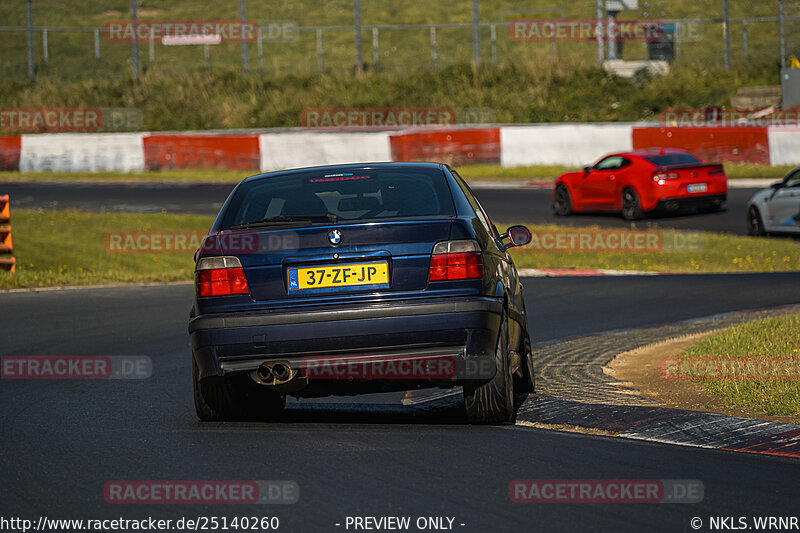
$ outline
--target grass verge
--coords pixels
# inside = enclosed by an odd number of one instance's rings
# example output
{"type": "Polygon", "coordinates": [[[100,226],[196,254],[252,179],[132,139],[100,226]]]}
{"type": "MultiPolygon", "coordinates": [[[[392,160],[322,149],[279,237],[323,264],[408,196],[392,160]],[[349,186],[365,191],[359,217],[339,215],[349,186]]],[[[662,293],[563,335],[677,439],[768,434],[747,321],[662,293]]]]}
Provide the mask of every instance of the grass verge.
{"type": "Polygon", "coordinates": [[[633,251],[617,252],[611,251],[621,237],[634,238],[637,232],[633,230],[610,230],[597,227],[573,228],[551,225],[529,225],[536,239],[530,246],[511,249],[517,268],[562,269],[602,269],[689,273],[771,272],[800,270],[800,243],[788,238],[758,238],[706,232],[686,232],[671,230],[651,230],[658,246],[650,249],[642,246],[628,249],[633,251]],[[556,247],[554,238],[571,239],[573,235],[590,237],[591,248],[585,248],[579,254],[579,245],[556,247]],[[572,252],[556,250],[577,250],[572,252]]]}
{"type": "MultiPolygon", "coordinates": [[[[681,353],[678,357],[734,360],[742,360],[743,364],[777,358],[791,360],[800,364],[800,313],[744,323],[708,337],[690,346],[681,353]]],[[[720,398],[729,406],[762,408],[767,415],[783,415],[790,416],[800,414],[800,380],[796,379],[768,379],[762,380],[752,379],[702,380],[707,392],[720,398]]]]}
{"type": "MultiPolygon", "coordinates": [[[[0,182],[42,182],[53,181],[110,182],[129,181],[142,182],[237,182],[248,176],[259,174],[260,170],[226,170],[198,169],[196,170],[168,170],[131,173],[106,172],[96,173],[52,172],[26,172],[0,171],[0,182]]],[[[466,180],[519,180],[523,182],[534,179],[554,179],[561,174],[570,170],[567,166],[525,166],[504,168],[497,164],[475,164],[456,168],[466,180]]]]}
{"type": "MultiPolygon", "coordinates": [[[[164,282],[192,279],[193,264],[190,252],[176,254],[158,253],[117,254],[107,252],[104,236],[107,231],[147,230],[168,231],[207,231],[214,217],[191,215],[91,213],[74,210],[56,211],[34,211],[18,209],[12,212],[12,221],[17,273],[0,272],[0,289],[49,286],[111,283],[164,282]]],[[[513,249],[513,255],[519,268],[604,268],[630,270],[650,270],[680,272],[746,272],[800,270],[800,244],[787,239],[751,238],[707,233],[691,241],[695,249],[684,249],[675,243],[685,243],[686,233],[664,232],[665,251],[653,253],[537,253],[528,248],[513,249]],[[697,243],[702,243],[702,249],[696,249],[697,243]]],[[[530,226],[536,234],[565,229],[554,226],[530,226]]]]}
{"type": "MultiPolygon", "coordinates": [[[[26,172],[0,171],[0,182],[41,182],[54,181],[111,182],[127,181],[148,182],[230,182],[235,183],[250,175],[258,174],[260,170],[229,170],[198,169],[194,170],[174,170],[152,171],[137,173],[117,173],[111,172],[89,173],[57,172],[26,172]]],[[[518,180],[522,181],[554,179],[563,173],[580,169],[563,166],[532,166],[502,167],[498,164],[475,164],[456,167],[460,174],[467,180],[518,180]]],[[[745,164],[725,164],[725,170],[729,179],[753,179],[764,178],[779,181],[794,167],[745,164]]]]}
{"type": "Polygon", "coordinates": [[[73,210],[40,212],[18,209],[12,211],[12,224],[15,256],[17,265],[15,274],[0,271],[0,288],[6,289],[28,287],[114,283],[149,282],[166,282],[191,279],[194,265],[191,253],[175,254],[113,254],[106,251],[104,236],[106,231],[127,230],[192,230],[207,231],[214,217],[189,215],[89,213],[73,210]]]}
{"type": "Polygon", "coordinates": [[[171,170],[130,173],[112,172],[86,173],[64,172],[22,172],[4,171],[0,172],[0,182],[50,182],[54,181],[73,182],[194,182],[202,183],[217,182],[227,182],[236,183],[249,176],[259,174],[259,170],[226,170],[199,169],[195,170],[171,170]]]}

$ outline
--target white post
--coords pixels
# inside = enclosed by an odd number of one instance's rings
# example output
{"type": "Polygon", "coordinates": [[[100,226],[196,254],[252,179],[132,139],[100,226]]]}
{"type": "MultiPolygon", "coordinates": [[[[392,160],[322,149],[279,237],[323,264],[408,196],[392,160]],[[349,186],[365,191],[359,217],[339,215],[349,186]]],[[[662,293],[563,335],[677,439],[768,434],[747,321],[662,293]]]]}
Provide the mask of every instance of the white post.
{"type": "Polygon", "coordinates": [[[373,60],[374,67],[378,65],[379,57],[379,32],[377,27],[373,26],[372,31],[373,60]]]}
{"type": "Polygon", "coordinates": [[[437,61],[437,44],[436,27],[431,25],[430,30],[430,40],[431,58],[434,63],[437,61]]]}
{"type": "Polygon", "coordinates": [[[263,40],[262,29],[259,24],[259,27],[257,33],[257,49],[258,69],[261,70],[263,69],[263,40]]]}
{"type": "Polygon", "coordinates": [[[316,40],[317,60],[318,70],[321,71],[323,70],[323,56],[324,48],[323,50],[322,32],[322,28],[316,28],[316,40]]]}
{"type": "Polygon", "coordinates": [[[493,64],[497,64],[497,42],[496,25],[492,24],[490,27],[491,33],[491,44],[492,60],[493,64]]]}

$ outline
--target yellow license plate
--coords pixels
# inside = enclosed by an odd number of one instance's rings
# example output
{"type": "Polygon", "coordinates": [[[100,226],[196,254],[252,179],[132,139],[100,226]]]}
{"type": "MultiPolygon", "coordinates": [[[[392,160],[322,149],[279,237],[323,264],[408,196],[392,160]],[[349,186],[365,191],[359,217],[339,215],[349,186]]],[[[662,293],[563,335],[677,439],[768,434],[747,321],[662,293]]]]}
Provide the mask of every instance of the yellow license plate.
{"type": "Polygon", "coordinates": [[[287,272],[289,291],[298,291],[314,289],[334,290],[338,288],[371,286],[375,288],[385,288],[389,286],[388,262],[377,262],[297,268],[290,268],[287,272]]]}

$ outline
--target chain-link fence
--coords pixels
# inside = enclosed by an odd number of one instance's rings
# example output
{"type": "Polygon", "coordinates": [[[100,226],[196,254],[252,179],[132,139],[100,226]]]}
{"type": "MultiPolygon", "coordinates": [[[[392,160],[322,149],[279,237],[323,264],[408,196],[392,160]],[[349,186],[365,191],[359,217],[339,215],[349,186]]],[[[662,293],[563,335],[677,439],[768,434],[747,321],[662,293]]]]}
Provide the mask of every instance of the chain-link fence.
{"type": "Polygon", "coordinates": [[[139,74],[154,72],[174,74],[211,69],[261,71],[268,74],[310,73],[320,70],[354,72],[360,56],[362,69],[400,72],[474,61],[506,64],[524,62],[544,65],[551,62],[597,64],[600,47],[604,59],[616,57],[628,61],[659,59],[675,64],[690,63],[733,68],[757,62],[779,63],[800,49],[800,0],[638,0],[636,9],[609,13],[604,2],[581,0],[571,2],[494,0],[435,1],[425,4],[398,2],[390,0],[298,0],[285,4],[272,0],[245,0],[242,14],[239,0],[223,0],[198,8],[196,3],[174,1],[156,8],[148,0],[137,0],[139,25],[186,23],[207,22],[234,23],[242,18],[255,27],[246,39],[230,39],[175,42],[165,31],[145,33],[133,39],[113,33],[112,22],[134,28],[130,0],[95,1],[92,13],[83,3],[64,3],[59,0],[33,0],[29,27],[25,0],[0,5],[0,57],[0,76],[6,79],[25,79],[29,74],[29,60],[34,76],[64,78],[132,76],[134,48],[138,49],[139,74]],[[581,24],[596,28],[597,24],[600,3],[601,39],[575,31],[581,24]],[[642,37],[635,28],[645,23],[658,25],[657,37],[642,37]],[[247,60],[243,63],[243,40],[247,47],[247,60]],[[477,4],[477,20],[472,14],[477,4]]]}

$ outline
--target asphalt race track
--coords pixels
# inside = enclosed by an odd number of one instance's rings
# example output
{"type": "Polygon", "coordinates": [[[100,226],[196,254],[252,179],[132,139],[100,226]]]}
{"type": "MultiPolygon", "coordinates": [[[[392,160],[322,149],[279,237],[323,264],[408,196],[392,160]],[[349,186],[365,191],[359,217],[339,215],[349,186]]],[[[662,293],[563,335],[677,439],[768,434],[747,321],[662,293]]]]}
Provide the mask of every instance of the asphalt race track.
{"type": "MultiPolygon", "coordinates": [[[[235,184],[187,184],[179,183],[101,184],[79,183],[59,184],[58,183],[0,183],[0,192],[11,195],[13,208],[42,209],[80,208],[91,211],[105,210],[115,212],[137,211],[144,212],[192,213],[215,215],[235,184]]],[[[582,214],[564,218],[554,216],[551,207],[551,193],[549,189],[482,189],[477,191],[478,196],[490,216],[500,223],[515,223],[556,224],[577,226],[630,227],[629,223],[616,214],[582,214]]],[[[653,215],[637,223],[637,227],[658,227],[742,234],[746,233],[746,203],[758,189],[729,189],[727,207],[718,213],[700,215],[692,212],[653,215]]]]}
{"type": "MultiPolygon", "coordinates": [[[[575,214],[568,217],[558,217],[551,211],[551,190],[513,190],[483,189],[475,192],[488,213],[497,222],[513,223],[518,222],[538,224],[552,224],[576,226],[588,226],[597,225],[602,227],[629,228],[631,224],[616,213],[575,214]]],[[[698,214],[692,211],[651,214],[644,219],[635,222],[636,228],[672,228],[680,230],[694,230],[747,235],[746,212],[747,201],[760,189],[729,189],[727,202],[724,208],[718,212],[709,214],[698,214]]]]}
{"type": "Polygon", "coordinates": [[[0,190],[12,197],[12,208],[40,209],[56,209],[77,208],[89,211],[136,212],[147,212],[190,213],[216,215],[235,184],[146,183],[130,184],[109,183],[105,184],[81,183],[29,183],[0,183],[0,190]]]}
{"type": "MultiPolygon", "coordinates": [[[[0,350],[3,355],[148,355],[153,361],[153,376],[145,380],[69,381],[3,380],[0,384],[2,442],[0,500],[4,516],[67,518],[170,518],[206,516],[279,516],[282,531],[343,531],[347,515],[453,516],[455,531],[691,531],[690,520],[699,516],[706,524],[710,516],[782,516],[797,513],[799,464],[796,460],[512,426],[474,427],[463,424],[455,408],[414,412],[399,410],[396,395],[347,398],[292,405],[288,421],[280,423],[199,423],[192,408],[186,323],[192,288],[188,283],[163,287],[123,287],[0,294],[0,350]],[[109,480],[224,480],[294,480],[300,485],[300,502],[286,506],[109,505],[103,499],[103,486],[109,480]],[[705,487],[704,502],[697,504],[522,504],[509,502],[508,485],[514,479],[700,479],[705,487]]],[[[610,278],[542,278],[524,280],[530,323],[537,344],[600,331],[647,326],[739,310],[800,302],[800,273],[764,275],[706,275],[610,278]]]]}

